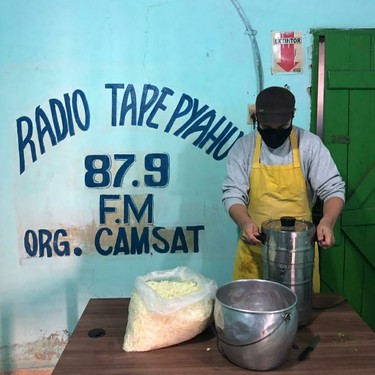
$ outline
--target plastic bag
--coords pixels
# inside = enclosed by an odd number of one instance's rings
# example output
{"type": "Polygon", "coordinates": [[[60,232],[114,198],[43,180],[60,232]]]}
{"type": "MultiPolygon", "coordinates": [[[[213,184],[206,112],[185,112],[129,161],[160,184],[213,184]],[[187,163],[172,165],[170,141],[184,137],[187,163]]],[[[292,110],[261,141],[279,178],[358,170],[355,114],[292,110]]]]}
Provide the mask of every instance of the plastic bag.
{"type": "Polygon", "coordinates": [[[216,282],[190,270],[186,267],[178,267],[174,269],[152,272],[146,275],[137,277],[135,283],[129,306],[128,321],[124,338],[123,351],[147,351],[181,343],[194,337],[206,329],[211,324],[214,299],[217,288],[216,282]]]}

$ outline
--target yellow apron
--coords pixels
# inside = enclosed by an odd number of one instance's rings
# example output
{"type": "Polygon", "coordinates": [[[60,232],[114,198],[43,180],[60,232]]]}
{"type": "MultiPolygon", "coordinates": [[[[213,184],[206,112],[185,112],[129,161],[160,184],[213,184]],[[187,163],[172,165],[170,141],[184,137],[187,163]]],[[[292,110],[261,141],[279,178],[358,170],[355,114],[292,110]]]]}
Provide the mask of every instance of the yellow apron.
{"type": "MultiPolygon", "coordinates": [[[[277,165],[265,165],[260,163],[261,145],[261,135],[257,135],[251,174],[250,179],[250,185],[248,213],[260,229],[262,222],[271,218],[277,220],[283,216],[293,216],[299,219],[304,219],[311,222],[312,220],[311,208],[308,200],[307,189],[300,163],[299,151],[295,131],[291,130],[290,139],[292,150],[293,162],[289,164],[277,165]]],[[[240,238],[238,242],[235,260],[233,276],[233,280],[262,278],[262,250],[261,245],[251,245],[245,242],[240,238]]],[[[313,283],[313,292],[320,292],[319,258],[318,247],[315,244],[315,251],[313,283]]]]}

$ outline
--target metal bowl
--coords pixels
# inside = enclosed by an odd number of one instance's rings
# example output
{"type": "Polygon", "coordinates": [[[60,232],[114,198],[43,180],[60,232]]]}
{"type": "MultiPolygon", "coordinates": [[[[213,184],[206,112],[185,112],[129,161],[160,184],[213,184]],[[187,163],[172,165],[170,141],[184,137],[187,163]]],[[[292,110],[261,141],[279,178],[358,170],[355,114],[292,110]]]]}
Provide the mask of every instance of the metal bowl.
{"type": "Polygon", "coordinates": [[[214,310],[214,325],[217,336],[219,349],[223,356],[233,363],[243,368],[255,370],[269,370],[277,367],[285,361],[296,335],[298,324],[297,295],[290,289],[280,283],[264,280],[253,279],[233,281],[217,289],[214,310]]]}

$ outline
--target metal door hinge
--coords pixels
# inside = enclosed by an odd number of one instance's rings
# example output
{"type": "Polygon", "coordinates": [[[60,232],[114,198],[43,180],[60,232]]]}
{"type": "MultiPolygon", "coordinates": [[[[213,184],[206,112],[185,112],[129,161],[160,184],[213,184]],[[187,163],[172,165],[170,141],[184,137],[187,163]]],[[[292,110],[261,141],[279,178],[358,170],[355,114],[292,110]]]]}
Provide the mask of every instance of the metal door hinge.
{"type": "Polygon", "coordinates": [[[345,144],[349,144],[350,142],[350,138],[349,136],[341,135],[332,135],[332,137],[331,142],[334,143],[345,144]]]}

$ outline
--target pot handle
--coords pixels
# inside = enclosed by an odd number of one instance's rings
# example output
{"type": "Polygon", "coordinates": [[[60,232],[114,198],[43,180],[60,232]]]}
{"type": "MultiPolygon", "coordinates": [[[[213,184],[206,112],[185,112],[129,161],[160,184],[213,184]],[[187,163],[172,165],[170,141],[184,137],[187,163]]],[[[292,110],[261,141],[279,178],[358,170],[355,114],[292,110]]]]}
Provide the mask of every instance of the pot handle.
{"type": "Polygon", "coordinates": [[[257,237],[262,243],[263,244],[265,244],[267,236],[265,233],[262,232],[261,231],[257,237]]]}
{"type": "Polygon", "coordinates": [[[257,340],[253,342],[244,344],[231,344],[221,339],[218,334],[215,326],[213,322],[211,325],[211,328],[217,338],[217,341],[225,344],[230,346],[239,347],[244,347],[253,345],[262,341],[266,339],[276,332],[282,325],[285,322],[287,325],[291,319],[290,313],[286,313],[282,315],[282,319],[281,320],[274,329],[265,336],[260,338],[257,340]]]}

